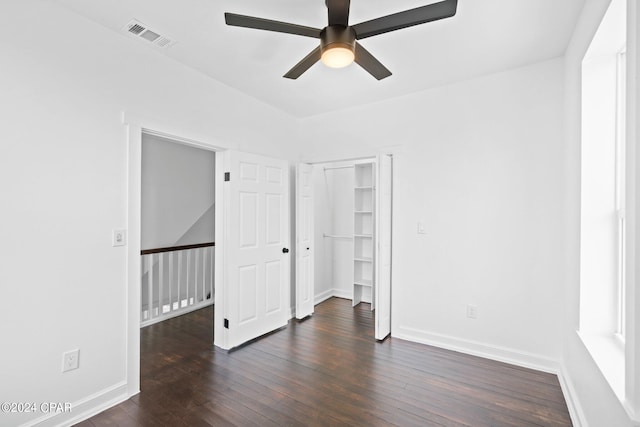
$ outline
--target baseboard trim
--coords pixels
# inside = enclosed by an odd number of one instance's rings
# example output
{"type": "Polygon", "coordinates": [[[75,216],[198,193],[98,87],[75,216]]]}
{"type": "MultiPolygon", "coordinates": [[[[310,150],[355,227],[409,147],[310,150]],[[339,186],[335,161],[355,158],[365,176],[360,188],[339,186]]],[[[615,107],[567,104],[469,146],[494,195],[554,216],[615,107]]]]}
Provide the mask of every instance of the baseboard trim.
{"type": "Polygon", "coordinates": [[[558,377],[563,395],[566,401],[572,423],[574,427],[589,427],[581,405],[580,405],[575,388],[568,373],[562,364],[558,377]]]}
{"type": "Polygon", "coordinates": [[[333,297],[334,297],[352,300],[352,296],[351,292],[347,290],[338,289],[330,289],[319,294],[314,297],[314,305],[317,305],[333,297]]]}
{"type": "Polygon", "coordinates": [[[85,420],[101,412],[126,400],[130,397],[127,393],[127,381],[122,381],[112,386],[72,403],[70,412],[63,412],[45,415],[22,425],[22,427],[32,426],[45,427],[60,427],[72,425],[85,420]]]}
{"type": "Polygon", "coordinates": [[[494,346],[483,343],[425,331],[413,328],[400,326],[397,331],[393,336],[398,338],[472,355],[531,369],[558,375],[560,370],[560,363],[554,360],[530,353],[498,346],[494,346]]]}
{"type": "Polygon", "coordinates": [[[333,288],[323,292],[314,296],[314,305],[320,304],[321,303],[334,296],[333,294],[334,292],[333,288]]]}
{"type": "Polygon", "coordinates": [[[335,297],[352,300],[351,299],[353,298],[352,291],[348,290],[334,289],[332,291],[332,296],[335,297]]]}

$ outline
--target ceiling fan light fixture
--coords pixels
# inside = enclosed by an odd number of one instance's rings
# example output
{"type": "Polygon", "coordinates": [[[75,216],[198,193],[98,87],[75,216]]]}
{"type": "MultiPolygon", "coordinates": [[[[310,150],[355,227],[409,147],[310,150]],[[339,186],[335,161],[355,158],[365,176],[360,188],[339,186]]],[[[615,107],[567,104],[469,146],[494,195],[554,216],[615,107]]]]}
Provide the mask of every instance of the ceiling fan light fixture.
{"type": "Polygon", "coordinates": [[[351,64],[355,59],[355,33],[350,27],[334,26],[329,26],[322,30],[320,35],[321,43],[321,60],[324,65],[333,68],[342,68],[351,64]]]}
{"type": "Polygon", "coordinates": [[[324,65],[331,68],[341,68],[345,67],[349,65],[354,62],[355,56],[353,50],[346,47],[336,46],[323,51],[321,56],[321,60],[324,65]]]}

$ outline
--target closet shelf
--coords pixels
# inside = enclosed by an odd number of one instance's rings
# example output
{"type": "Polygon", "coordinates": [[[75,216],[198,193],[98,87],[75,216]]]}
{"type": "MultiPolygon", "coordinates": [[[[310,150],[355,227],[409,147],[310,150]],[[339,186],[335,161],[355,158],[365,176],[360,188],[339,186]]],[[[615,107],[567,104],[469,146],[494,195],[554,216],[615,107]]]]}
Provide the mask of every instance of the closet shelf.
{"type": "Polygon", "coordinates": [[[322,234],[324,238],[344,239],[353,239],[353,236],[339,235],[322,234]]]}
{"type": "Polygon", "coordinates": [[[374,245],[375,207],[375,171],[373,162],[356,163],[354,178],[354,255],[353,259],[354,271],[352,305],[356,305],[363,301],[371,302],[371,310],[375,309],[374,280],[374,245]]]}
{"type": "Polygon", "coordinates": [[[355,285],[370,287],[373,285],[372,280],[362,279],[358,279],[353,281],[355,285]]]}

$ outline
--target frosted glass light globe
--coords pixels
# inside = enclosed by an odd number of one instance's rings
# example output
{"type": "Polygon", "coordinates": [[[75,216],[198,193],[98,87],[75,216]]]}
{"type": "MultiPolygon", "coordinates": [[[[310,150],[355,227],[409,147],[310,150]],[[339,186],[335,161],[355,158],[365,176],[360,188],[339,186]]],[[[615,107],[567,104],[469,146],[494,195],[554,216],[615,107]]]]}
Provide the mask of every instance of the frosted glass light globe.
{"type": "Polygon", "coordinates": [[[342,47],[334,47],[324,51],[322,54],[321,59],[324,65],[333,68],[341,68],[345,67],[349,65],[354,61],[355,57],[354,53],[352,50],[342,47]]]}

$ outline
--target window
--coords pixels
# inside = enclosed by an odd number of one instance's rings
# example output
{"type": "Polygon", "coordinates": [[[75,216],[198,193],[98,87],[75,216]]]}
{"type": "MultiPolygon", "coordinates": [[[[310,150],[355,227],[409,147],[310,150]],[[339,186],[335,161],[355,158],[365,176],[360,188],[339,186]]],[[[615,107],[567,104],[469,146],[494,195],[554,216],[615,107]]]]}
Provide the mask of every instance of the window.
{"type": "Polygon", "coordinates": [[[582,64],[581,206],[580,279],[580,326],[579,335],[603,374],[620,400],[624,401],[625,367],[625,288],[626,222],[625,195],[627,178],[625,149],[626,141],[626,53],[626,0],[613,0],[585,55],[582,64]]]}
{"type": "Polygon", "coordinates": [[[624,74],[620,69],[624,66],[624,55],[617,50],[611,54],[585,58],[583,65],[583,109],[581,173],[582,182],[581,195],[581,309],[580,330],[588,333],[624,336],[623,326],[625,231],[625,181],[624,74]]]}

